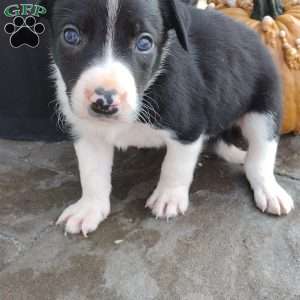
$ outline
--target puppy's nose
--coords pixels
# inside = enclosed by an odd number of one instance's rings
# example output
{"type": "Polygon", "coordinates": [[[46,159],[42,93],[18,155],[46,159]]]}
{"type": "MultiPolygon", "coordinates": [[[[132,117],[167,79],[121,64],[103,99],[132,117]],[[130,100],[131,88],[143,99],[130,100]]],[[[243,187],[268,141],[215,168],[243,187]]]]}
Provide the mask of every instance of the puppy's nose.
{"type": "Polygon", "coordinates": [[[103,105],[112,105],[114,101],[114,97],[117,95],[117,91],[113,90],[106,90],[102,88],[98,88],[96,89],[95,90],[95,94],[99,96],[99,100],[103,102],[103,105]]]}
{"type": "Polygon", "coordinates": [[[95,113],[100,114],[111,115],[115,114],[118,110],[118,105],[116,104],[117,92],[118,91],[112,90],[106,90],[100,87],[96,89],[95,88],[93,103],[91,104],[91,108],[95,113]]]}

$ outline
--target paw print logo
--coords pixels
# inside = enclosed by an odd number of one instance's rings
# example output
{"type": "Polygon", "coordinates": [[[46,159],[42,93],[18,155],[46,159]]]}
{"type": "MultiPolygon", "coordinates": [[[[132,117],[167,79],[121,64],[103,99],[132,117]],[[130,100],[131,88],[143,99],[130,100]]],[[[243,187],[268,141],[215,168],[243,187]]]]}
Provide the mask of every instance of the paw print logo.
{"type": "Polygon", "coordinates": [[[12,23],[7,23],[4,28],[5,32],[10,35],[10,43],[13,48],[18,48],[26,45],[27,46],[33,48],[38,47],[40,40],[40,36],[45,30],[45,26],[41,23],[36,21],[36,19],[32,16],[28,16],[25,18],[18,16],[14,18],[12,23]]]}

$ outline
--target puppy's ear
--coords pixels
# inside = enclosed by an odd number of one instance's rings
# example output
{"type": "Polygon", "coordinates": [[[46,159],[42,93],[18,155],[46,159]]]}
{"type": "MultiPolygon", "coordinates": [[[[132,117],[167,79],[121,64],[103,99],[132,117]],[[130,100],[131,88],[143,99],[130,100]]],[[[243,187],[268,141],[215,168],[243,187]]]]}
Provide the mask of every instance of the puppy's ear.
{"type": "Polygon", "coordinates": [[[162,0],[162,10],[166,25],[168,30],[174,29],[177,35],[179,41],[182,47],[188,52],[188,39],[187,30],[189,26],[190,20],[189,14],[188,7],[180,1],[176,0],[162,0]]]}

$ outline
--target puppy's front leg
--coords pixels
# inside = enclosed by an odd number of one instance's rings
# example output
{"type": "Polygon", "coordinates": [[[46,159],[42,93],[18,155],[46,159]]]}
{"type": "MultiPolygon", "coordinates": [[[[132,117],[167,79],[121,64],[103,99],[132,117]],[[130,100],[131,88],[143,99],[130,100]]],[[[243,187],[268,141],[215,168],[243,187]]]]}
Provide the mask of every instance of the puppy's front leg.
{"type": "Polygon", "coordinates": [[[155,190],[146,203],[146,207],[149,207],[157,218],[169,218],[177,216],[180,213],[184,214],[188,207],[189,197],[189,190],[193,177],[194,170],[197,162],[198,156],[202,148],[204,138],[201,136],[197,141],[191,144],[182,144],[177,141],[172,140],[167,145],[167,153],[163,163],[159,182],[155,190]]]}
{"type": "Polygon", "coordinates": [[[103,142],[87,140],[82,138],[74,144],[79,163],[79,167],[82,187],[82,196],[80,200],[66,209],[57,221],[57,224],[65,223],[65,229],[67,233],[76,234],[81,232],[85,237],[89,233],[96,230],[100,222],[104,220],[110,213],[110,200],[109,200],[111,189],[111,172],[113,160],[113,154],[114,150],[112,145],[107,144],[103,142]]]}

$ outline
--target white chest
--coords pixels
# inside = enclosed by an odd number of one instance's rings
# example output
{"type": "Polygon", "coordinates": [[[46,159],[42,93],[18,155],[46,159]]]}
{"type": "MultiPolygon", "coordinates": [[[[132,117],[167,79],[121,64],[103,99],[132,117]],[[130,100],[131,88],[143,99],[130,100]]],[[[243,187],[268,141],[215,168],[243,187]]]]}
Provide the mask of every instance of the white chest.
{"type": "Polygon", "coordinates": [[[171,137],[171,132],[164,130],[160,130],[151,128],[150,126],[139,123],[134,123],[130,124],[126,123],[113,122],[109,124],[99,123],[81,122],[77,122],[75,126],[76,128],[76,132],[79,136],[85,136],[89,135],[90,139],[103,139],[118,148],[125,149],[131,146],[139,148],[159,148],[165,146],[167,142],[171,137]]]}
{"type": "Polygon", "coordinates": [[[166,139],[168,139],[170,135],[167,131],[157,130],[143,124],[132,124],[128,125],[123,125],[113,127],[105,133],[105,137],[108,141],[114,145],[119,148],[125,149],[131,146],[139,148],[158,148],[164,146],[166,143],[166,139]]]}

